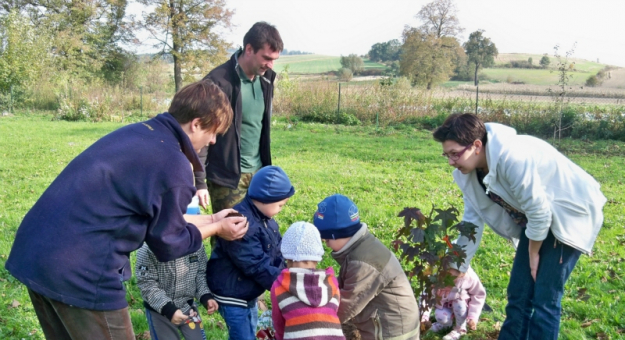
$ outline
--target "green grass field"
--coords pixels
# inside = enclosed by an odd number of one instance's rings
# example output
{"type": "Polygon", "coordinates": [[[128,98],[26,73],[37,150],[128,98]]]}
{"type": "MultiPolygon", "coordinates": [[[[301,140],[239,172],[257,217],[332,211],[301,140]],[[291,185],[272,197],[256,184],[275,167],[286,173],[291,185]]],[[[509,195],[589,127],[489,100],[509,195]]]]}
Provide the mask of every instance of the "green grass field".
{"type": "MultiPolygon", "coordinates": [[[[377,131],[372,127],[349,127],[299,123],[293,126],[277,118],[272,131],[274,164],[283,167],[292,180],[297,192],[277,217],[283,233],[290,223],[300,220],[311,221],[317,203],[329,194],[342,193],[352,198],[359,207],[362,220],[370,225],[372,232],[388,246],[403,221],[395,216],[405,207],[419,207],[427,211],[434,205],[441,207],[455,206],[462,210],[460,193],[452,180],[451,169],[440,155],[440,146],[432,140],[430,133],[407,126],[390,127],[377,131]]],[[[0,117],[0,267],[0,339],[44,339],[24,286],[9,275],[4,267],[16,231],[23,217],[50,183],[69,161],[100,137],[123,125],[119,123],[97,123],[50,121],[50,115],[32,115],[0,117]]],[[[605,208],[605,225],[601,232],[592,257],[583,256],[569,280],[563,302],[561,339],[619,339],[625,330],[625,283],[622,278],[625,271],[625,207],[623,142],[605,141],[587,142],[565,140],[563,146],[567,155],[600,181],[609,202],[605,208]]],[[[487,289],[487,302],[494,310],[483,314],[477,331],[469,334],[466,339],[487,339],[504,319],[505,295],[514,249],[487,228],[480,248],[472,264],[487,289]]],[[[144,334],[147,328],[139,293],[134,278],[128,283],[128,299],[136,335],[144,334]]],[[[227,338],[220,316],[207,316],[202,309],[208,339],[223,339],[227,338]]],[[[321,266],[336,265],[327,254],[321,266]]],[[[443,335],[427,334],[423,339],[440,339],[443,335]]]]}
{"type": "MultiPolygon", "coordinates": [[[[274,63],[274,71],[280,73],[288,66],[289,73],[298,74],[316,74],[325,73],[331,71],[335,71],[341,68],[340,60],[340,56],[308,55],[285,55],[287,56],[282,56],[274,63]]],[[[365,69],[386,69],[385,65],[367,60],[364,60],[365,65],[365,69]]]]}
{"type": "MultiPolygon", "coordinates": [[[[531,57],[533,60],[533,65],[539,65],[539,62],[543,55],[536,54],[516,53],[508,53],[504,54],[499,54],[495,61],[495,65],[500,65],[508,63],[511,61],[527,61],[531,57]]],[[[595,74],[602,69],[607,65],[583,59],[574,58],[574,54],[573,57],[569,58],[569,62],[574,62],[577,70],[584,72],[589,72],[595,74]]],[[[550,59],[550,67],[553,68],[557,67],[557,60],[551,52],[548,56],[550,59]]],[[[564,61],[564,52],[562,56],[562,61],[564,61]]]]}
{"type": "MultiPolygon", "coordinates": [[[[559,76],[556,70],[540,69],[501,68],[487,68],[479,72],[486,74],[488,78],[499,82],[507,82],[509,79],[513,82],[524,82],[525,84],[544,85],[557,85],[559,76]]],[[[584,72],[570,72],[569,85],[584,85],[587,78],[592,74],[584,72]]]]}

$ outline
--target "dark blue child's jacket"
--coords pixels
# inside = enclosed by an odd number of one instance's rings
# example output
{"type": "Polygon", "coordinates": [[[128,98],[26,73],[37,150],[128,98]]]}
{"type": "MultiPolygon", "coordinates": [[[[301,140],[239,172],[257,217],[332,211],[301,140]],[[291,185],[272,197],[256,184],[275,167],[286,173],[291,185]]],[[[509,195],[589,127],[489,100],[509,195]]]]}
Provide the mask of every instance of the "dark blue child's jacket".
{"type": "Polygon", "coordinates": [[[280,273],[285,267],[283,258],[280,250],[281,240],[278,225],[275,220],[266,217],[256,208],[248,196],[233,208],[246,217],[249,223],[249,230],[242,239],[234,241],[227,241],[218,237],[207,266],[207,283],[216,300],[222,304],[233,305],[247,307],[260,295],[266,290],[270,290],[273,283],[280,273]]]}

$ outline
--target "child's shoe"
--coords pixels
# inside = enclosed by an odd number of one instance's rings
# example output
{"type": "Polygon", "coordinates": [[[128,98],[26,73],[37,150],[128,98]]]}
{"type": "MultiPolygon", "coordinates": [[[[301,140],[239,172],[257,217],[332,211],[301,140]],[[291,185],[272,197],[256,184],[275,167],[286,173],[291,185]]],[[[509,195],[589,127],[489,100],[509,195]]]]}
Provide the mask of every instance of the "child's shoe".
{"type": "Polygon", "coordinates": [[[438,322],[434,322],[431,326],[430,330],[434,332],[439,332],[442,330],[451,326],[451,324],[443,324],[438,322]]]}
{"type": "Polygon", "coordinates": [[[463,329],[459,330],[455,330],[455,329],[443,337],[443,340],[459,340],[462,336],[466,334],[466,330],[463,329]]]}

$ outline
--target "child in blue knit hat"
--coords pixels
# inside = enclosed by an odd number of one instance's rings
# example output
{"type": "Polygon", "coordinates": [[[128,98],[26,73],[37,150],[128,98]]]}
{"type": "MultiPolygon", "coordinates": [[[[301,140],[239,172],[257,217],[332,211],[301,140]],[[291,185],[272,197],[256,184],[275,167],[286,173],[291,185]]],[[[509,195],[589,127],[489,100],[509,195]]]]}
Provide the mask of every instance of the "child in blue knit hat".
{"type": "Polygon", "coordinates": [[[350,199],[339,194],[328,197],[318,204],[318,208],[314,215],[314,224],[320,232],[320,236],[332,250],[331,256],[341,265],[338,280],[341,300],[338,311],[338,316],[342,324],[349,324],[357,328],[363,340],[395,338],[409,340],[420,339],[419,309],[410,284],[399,261],[392,252],[370,233],[366,224],[361,222],[358,208],[350,199]]]}
{"type": "Polygon", "coordinates": [[[234,241],[217,238],[207,266],[206,279],[209,287],[219,305],[219,311],[227,324],[230,340],[255,340],[256,328],[258,318],[257,297],[270,288],[286,264],[280,250],[281,240],[278,223],[272,218],[278,214],[295,191],[287,175],[279,166],[268,166],[260,169],[253,177],[246,196],[243,201],[233,207],[234,209],[247,218],[249,225],[248,231],[242,239],[234,241]]]}

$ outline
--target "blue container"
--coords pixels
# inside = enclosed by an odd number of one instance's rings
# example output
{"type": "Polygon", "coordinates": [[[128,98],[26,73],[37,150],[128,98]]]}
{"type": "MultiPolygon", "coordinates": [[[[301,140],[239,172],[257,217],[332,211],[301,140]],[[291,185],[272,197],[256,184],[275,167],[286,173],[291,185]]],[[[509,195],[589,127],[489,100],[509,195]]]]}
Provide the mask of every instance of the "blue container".
{"type": "Polygon", "coordinates": [[[186,214],[197,215],[201,214],[200,213],[199,200],[197,196],[194,196],[191,202],[188,206],[187,209],[186,214]]]}

